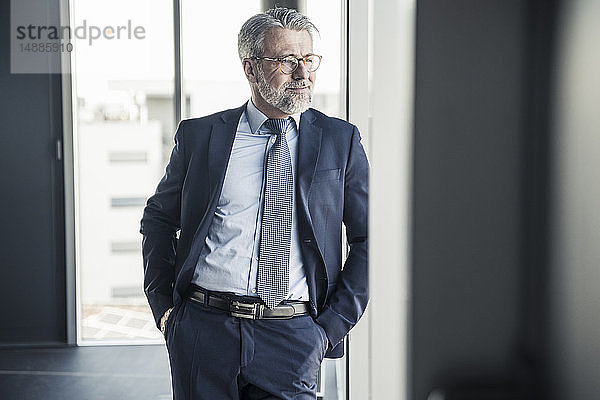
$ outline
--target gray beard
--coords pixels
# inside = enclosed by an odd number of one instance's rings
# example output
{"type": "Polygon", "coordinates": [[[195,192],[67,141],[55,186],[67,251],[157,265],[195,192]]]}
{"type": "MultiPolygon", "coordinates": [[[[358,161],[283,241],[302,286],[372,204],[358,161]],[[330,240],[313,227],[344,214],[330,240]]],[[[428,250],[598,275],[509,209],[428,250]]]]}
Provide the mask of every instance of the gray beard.
{"type": "Polygon", "coordinates": [[[313,89],[312,85],[309,81],[301,82],[292,82],[284,84],[280,89],[276,89],[266,82],[262,69],[258,67],[257,78],[258,76],[257,83],[258,91],[262,98],[269,104],[286,114],[290,115],[306,111],[310,106],[312,99],[313,89]],[[307,85],[309,89],[308,93],[290,93],[285,91],[286,88],[291,87],[303,87],[307,85]]]}

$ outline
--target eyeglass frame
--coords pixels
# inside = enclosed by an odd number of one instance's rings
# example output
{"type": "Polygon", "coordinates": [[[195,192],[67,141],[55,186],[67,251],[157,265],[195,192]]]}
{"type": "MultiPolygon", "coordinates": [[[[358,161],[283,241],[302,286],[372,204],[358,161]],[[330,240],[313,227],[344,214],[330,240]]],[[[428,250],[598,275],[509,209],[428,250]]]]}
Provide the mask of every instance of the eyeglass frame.
{"type": "Polygon", "coordinates": [[[318,57],[319,61],[319,65],[312,71],[308,71],[311,73],[315,72],[320,66],[322,60],[322,56],[316,54],[310,53],[302,57],[297,57],[293,55],[289,55],[281,57],[263,57],[253,56],[248,59],[255,60],[266,60],[270,61],[277,62],[278,68],[281,73],[287,75],[291,75],[297,70],[300,63],[302,61],[306,67],[306,58],[313,56],[318,57]],[[297,60],[296,68],[294,68],[291,72],[287,73],[284,72],[281,67],[281,64],[283,60],[291,57],[297,60]]]}

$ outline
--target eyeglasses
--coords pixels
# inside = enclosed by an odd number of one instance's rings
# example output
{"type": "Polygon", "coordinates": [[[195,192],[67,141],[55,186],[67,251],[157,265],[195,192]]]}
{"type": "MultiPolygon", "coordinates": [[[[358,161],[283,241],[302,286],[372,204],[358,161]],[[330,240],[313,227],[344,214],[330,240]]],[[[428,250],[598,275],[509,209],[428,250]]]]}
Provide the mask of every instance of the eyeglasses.
{"type": "Polygon", "coordinates": [[[312,72],[316,71],[319,67],[321,62],[322,56],[313,54],[309,54],[303,57],[288,56],[276,58],[268,57],[250,57],[250,59],[257,60],[266,60],[270,61],[277,62],[279,70],[284,74],[288,75],[293,73],[298,67],[301,60],[303,62],[308,72],[312,72]]]}

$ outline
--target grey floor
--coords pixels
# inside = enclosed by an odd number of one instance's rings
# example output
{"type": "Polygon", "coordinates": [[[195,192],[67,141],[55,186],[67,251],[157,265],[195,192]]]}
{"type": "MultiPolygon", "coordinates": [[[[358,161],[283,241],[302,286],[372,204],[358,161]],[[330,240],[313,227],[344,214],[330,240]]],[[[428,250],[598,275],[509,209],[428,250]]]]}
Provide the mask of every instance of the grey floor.
{"type": "Polygon", "coordinates": [[[73,347],[69,348],[35,349],[0,349],[0,400],[160,400],[171,400],[168,357],[164,346],[152,346],[73,347]]]}

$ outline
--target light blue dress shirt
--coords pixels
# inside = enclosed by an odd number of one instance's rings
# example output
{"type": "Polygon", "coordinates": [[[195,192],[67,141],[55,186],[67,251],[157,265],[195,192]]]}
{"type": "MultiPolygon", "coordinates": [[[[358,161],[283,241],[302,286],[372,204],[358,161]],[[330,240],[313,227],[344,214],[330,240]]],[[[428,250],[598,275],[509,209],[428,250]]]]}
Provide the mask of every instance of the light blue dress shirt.
{"type": "MultiPolygon", "coordinates": [[[[264,186],[264,174],[268,152],[275,140],[276,135],[267,132],[263,125],[268,118],[249,100],[245,111],[240,117],[226,173],[221,195],[192,279],[193,283],[208,290],[233,293],[237,295],[256,296],[256,286],[264,186]]],[[[307,282],[301,255],[297,224],[296,199],[294,195],[291,236],[289,285],[288,300],[309,301],[307,282]]],[[[294,193],[296,188],[297,150],[300,114],[295,114],[293,128],[286,135],[292,161],[292,168],[294,179],[294,193]]]]}

